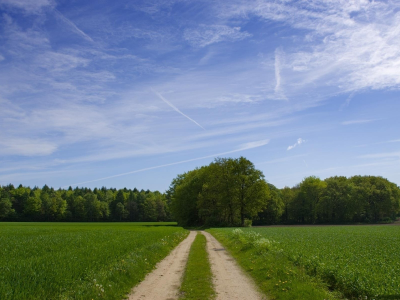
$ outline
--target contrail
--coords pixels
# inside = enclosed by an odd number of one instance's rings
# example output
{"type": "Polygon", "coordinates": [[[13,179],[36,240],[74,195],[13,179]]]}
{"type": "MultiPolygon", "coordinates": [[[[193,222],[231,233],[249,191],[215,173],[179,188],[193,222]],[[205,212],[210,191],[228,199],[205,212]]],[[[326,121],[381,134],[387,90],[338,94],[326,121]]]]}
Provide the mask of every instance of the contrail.
{"type": "Polygon", "coordinates": [[[281,78],[280,73],[280,59],[279,50],[278,47],[275,51],[275,78],[276,80],[275,93],[281,92],[280,91],[281,78]]]}
{"type": "Polygon", "coordinates": [[[282,51],[280,48],[276,48],[275,53],[275,75],[276,83],[274,91],[275,91],[275,96],[279,99],[283,100],[287,100],[287,98],[284,93],[281,87],[281,63],[282,51]]]}
{"type": "Polygon", "coordinates": [[[201,126],[201,125],[191,118],[182,112],[176,107],[166,99],[159,93],[152,89],[153,92],[163,101],[177,112],[179,113],[191,121],[204,130],[205,130],[205,128],[201,126]]]}
{"type": "Polygon", "coordinates": [[[216,154],[205,156],[177,162],[150,167],[132,171],[101,178],[83,182],[77,183],[68,186],[64,186],[61,188],[65,188],[71,186],[76,186],[88,183],[96,182],[99,181],[118,177],[150,170],[166,167],[185,163],[204,159],[229,154],[246,150],[260,147],[265,145],[269,143],[269,140],[260,140],[262,141],[258,141],[250,143],[245,144],[245,145],[238,149],[216,154]]]}
{"type": "Polygon", "coordinates": [[[60,12],[56,9],[54,10],[57,16],[66,23],[70,26],[80,35],[87,40],[94,42],[92,38],[77,27],[72,21],[67,18],[60,12]]]}

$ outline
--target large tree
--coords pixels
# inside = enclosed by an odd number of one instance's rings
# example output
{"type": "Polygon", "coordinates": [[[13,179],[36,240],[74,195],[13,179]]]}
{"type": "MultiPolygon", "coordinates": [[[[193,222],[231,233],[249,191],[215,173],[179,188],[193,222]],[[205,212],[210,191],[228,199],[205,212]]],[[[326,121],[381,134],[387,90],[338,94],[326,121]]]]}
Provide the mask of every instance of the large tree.
{"type": "Polygon", "coordinates": [[[248,160],[243,157],[236,159],[219,158],[209,165],[180,175],[173,180],[169,193],[172,199],[171,208],[174,215],[178,222],[183,225],[243,225],[246,218],[250,219],[258,215],[256,214],[264,209],[267,203],[269,192],[268,186],[261,171],[255,169],[254,165],[248,160]]]}

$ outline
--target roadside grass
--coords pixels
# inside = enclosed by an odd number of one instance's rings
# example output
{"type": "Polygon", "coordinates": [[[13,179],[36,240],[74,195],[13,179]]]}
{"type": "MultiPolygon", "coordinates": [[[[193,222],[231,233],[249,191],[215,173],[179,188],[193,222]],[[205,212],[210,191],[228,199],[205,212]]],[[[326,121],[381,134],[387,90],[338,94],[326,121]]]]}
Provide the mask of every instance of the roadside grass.
{"type": "Polygon", "coordinates": [[[188,232],[182,228],[173,226],[148,226],[149,224],[136,225],[132,223],[0,223],[0,299],[4,300],[19,299],[102,299],[119,300],[125,298],[127,293],[149,273],[159,261],[169,254],[171,250],[187,236],[188,232]]]}
{"type": "Polygon", "coordinates": [[[260,246],[264,250],[272,250],[273,245],[266,243],[257,247],[250,246],[251,241],[247,241],[234,238],[232,230],[222,229],[209,229],[208,231],[221,242],[221,243],[237,261],[240,266],[251,275],[259,287],[270,299],[289,300],[295,299],[299,300],[344,299],[340,293],[329,291],[327,285],[320,278],[308,275],[307,270],[300,266],[296,266],[284,256],[282,252],[278,251],[260,251],[260,246]]]}
{"type": "Polygon", "coordinates": [[[206,249],[206,240],[205,236],[198,233],[191,247],[185,272],[180,290],[181,296],[179,299],[184,300],[192,300],[215,299],[215,292],[213,287],[211,267],[209,261],[206,249]]]}

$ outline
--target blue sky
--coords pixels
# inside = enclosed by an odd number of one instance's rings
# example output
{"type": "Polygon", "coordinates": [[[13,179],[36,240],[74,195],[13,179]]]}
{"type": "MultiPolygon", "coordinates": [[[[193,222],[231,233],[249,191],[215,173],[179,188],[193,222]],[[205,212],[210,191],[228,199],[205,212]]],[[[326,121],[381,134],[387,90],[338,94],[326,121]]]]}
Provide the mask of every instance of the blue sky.
{"type": "Polygon", "coordinates": [[[72,186],[134,188],[165,191],[176,175],[210,163],[216,157],[247,157],[262,171],[269,182],[279,187],[296,185],[306,176],[314,175],[323,178],[338,175],[380,175],[400,185],[400,90],[400,1],[336,0],[268,0],[198,1],[180,0],[112,1],[0,0],[0,184],[64,187],[72,186]]]}

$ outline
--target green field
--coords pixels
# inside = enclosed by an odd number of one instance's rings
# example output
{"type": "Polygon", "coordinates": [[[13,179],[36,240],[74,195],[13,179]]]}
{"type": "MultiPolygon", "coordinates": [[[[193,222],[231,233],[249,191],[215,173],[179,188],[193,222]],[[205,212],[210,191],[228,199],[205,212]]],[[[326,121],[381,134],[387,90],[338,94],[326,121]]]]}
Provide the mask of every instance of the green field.
{"type": "Polygon", "coordinates": [[[143,279],[145,275],[181,241],[187,236],[188,232],[180,227],[170,226],[148,226],[152,225],[172,225],[176,223],[0,223],[0,299],[4,300],[9,299],[121,299],[135,285],[143,279]]]}
{"type": "MultiPolygon", "coordinates": [[[[306,270],[307,275],[319,278],[328,285],[329,289],[339,291],[348,297],[355,298],[368,296],[368,299],[381,298],[400,299],[400,258],[399,254],[400,238],[400,226],[317,226],[315,227],[281,227],[247,228],[235,232],[231,229],[212,229],[211,232],[221,239],[225,239],[225,244],[233,249],[235,245],[240,247],[242,254],[253,247],[249,254],[267,258],[269,254],[277,258],[282,255],[295,265],[306,270]]],[[[264,281],[275,280],[264,275],[264,281]]],[[[269,267],[265,265],[265,273],[270,273],[269,267]]],[[[281,280],[274,285],[282,287],[281,280]]],[[[280,270],[289,274],[291,270],[280,270]]]]}

